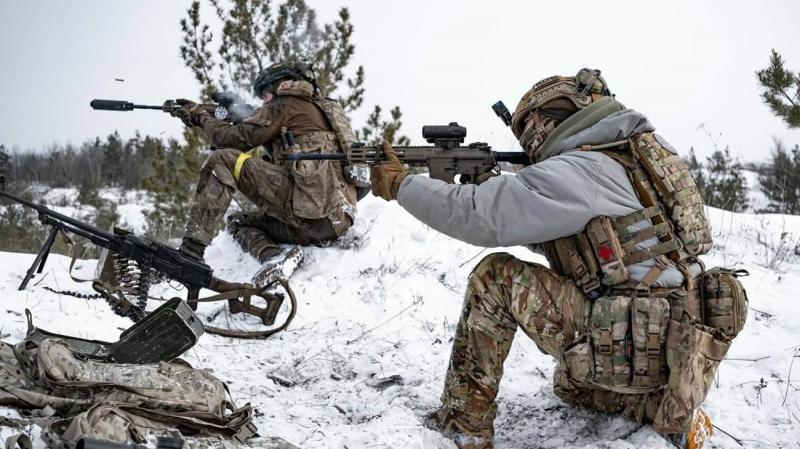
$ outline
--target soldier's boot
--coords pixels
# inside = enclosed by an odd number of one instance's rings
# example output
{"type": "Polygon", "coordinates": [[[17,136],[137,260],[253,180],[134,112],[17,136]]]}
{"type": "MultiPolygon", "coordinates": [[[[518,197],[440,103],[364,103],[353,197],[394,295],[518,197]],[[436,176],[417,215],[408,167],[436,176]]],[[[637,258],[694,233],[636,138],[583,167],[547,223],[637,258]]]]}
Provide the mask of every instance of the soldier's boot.
{"type": "Polygon", "coordinates": [[[709,415],[703,408],[697,407],[694,412],[689,432],[681,434],[672,434],[666,436],[678,449],[698,449],[702,448],[706,440],[713,435],[713,424],[709,415]]]}
{"type": "Polygon", "coordinates": [[[185,255],[191,257],[200,261],[204,261],[204,253],[207,246],[203,243],[196,239],[191,237],[185,236],[178,250],[185,255]]]}
{"type": "Polygon", "coordinates": [[[438,432],[447,438],[452,439],[459,449],[493,449],[493,429],[479,429],[460,419],[457,412],[442,408],[427,415],[423,418],[422,423],[425,427],[438,432]]]}
{"type": "Polygon", "coordinates": [[[282,251],[280,255],[269,260],[262,267],[252,278],[252,282],[255,286],[264,287],[269,285],[280,279],[284,279],[288,280],[291,276],[302,264],[304,260],[304,253],[299,246],[293,245],[282,251]]]}

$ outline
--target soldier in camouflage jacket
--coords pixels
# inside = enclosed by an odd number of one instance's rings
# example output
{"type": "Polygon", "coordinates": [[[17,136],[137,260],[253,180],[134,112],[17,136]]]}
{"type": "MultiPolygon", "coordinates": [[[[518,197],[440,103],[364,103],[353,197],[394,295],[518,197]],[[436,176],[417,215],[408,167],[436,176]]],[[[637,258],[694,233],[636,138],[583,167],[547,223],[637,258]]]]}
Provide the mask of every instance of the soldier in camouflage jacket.
{"type": "Polygon", "coordinates": [[[641,422],[652,423],[655,429],[686,448],[699,448],[712,423],[699,406],[710,389],[715,372],[746,315],[746,298],[739,283],[729,276],[714,289],[699,289],[713,270],[704,275],[697,256],[709,250],[712,241],[701,197],[684,163],[643,115],[615,101],[598,71],[583,69],[574,77],[552,77],[539,82],[523,96],[512,118],[512,129],[534,163],[514,175],[495,176],[479,185],[456,185],[406,172],[386,142],[387,162],[372,168],[372,193],[398,203],[425,224],[456,239],[484,247],[525,245],[544,253],[551,267],[523,261],[505,253],[491,254],[478,263],[470,277],[461,318],[456,331],[440,409],[426,422],[453,437],[460,448],[491,449],[497,408],[495,400],[512,340],[519,327],[543,352],[555,357],[554,393],[565,402],[595,410],[619,413],[641,422]]]}
{"type": "Polygon", "coordinates": [[[306,161],[280,162],[282,152],[342,152],[352,142],[352,132],[342,109],[335,101],[320,97],[310,78],[304,77],[279,63],[263,71],[254,84],[255,94],[264,100],[264,104],[250,117],[236,125],[219,120],[202,108],[189,102],[177,114],[185,123],[202,128],[213,145],[219,148],[208,159],[202,168],[181,249],[202,259],[204,249],[216,234],[218,224],[228,208],[235,190],[239,191],[257,207],[259,211],[232,214],[228,218],[228,229],[245,250],[262,262],[280,254],[278,243],[314,244],[338,239],[352,225],[356,209],[356,188],[346,182],[340,161],[306,161]],[[255,157],[248,151],[261,146],[267,151],[267,157],[255,157]],[[293,134],[294,146],[287,148],[286,137],[293,134]]]}

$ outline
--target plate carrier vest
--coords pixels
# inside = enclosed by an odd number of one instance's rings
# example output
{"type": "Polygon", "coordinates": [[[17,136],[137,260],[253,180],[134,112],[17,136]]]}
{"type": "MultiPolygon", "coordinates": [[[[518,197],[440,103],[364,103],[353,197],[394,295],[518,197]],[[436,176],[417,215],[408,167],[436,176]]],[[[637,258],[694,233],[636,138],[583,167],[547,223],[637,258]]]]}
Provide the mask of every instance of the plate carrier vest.
{"type": "Polygon", "coordinates": [[[642,133],[623,140],[607,144],[581,147],[582,151],[601,151],[623,166],[645,209],[619,218],[595,217],[580,233],[544,243],[546,256],[552,268],[560,274],[573,279],[591,299],[599,297],[607,287],[622,289],[628,287],[639,290],[648,290],[672,260],[691,282],[691,276],[686,276],[686,264],[696,261],[695,256],[707,253],[713,244],[702,198],[686,164],[678,155],[651,133],[642,133]],[[656,264],[639,283],[630,281],[627,267],[652,258],[656,258],[656,264]],[[641,250],[636,244],[654,237],[658,238],[658,244],[641,250]],[[630,231],[628,226],[649,220],[650,225],[637,231],[630,231]]]}
{"type": "Polygon", "coordinates": [[[580,383],[589,383],[602,388],[623,393],[641,393],[654,390],[668,383],[670,376],[666,356],[670,322],[700,321],[703,307],[696,294],[699,278],[689,272],[689,265],[711,248],[712,241],[701,195],[684,161],[653,133],[642,133],[620,141],[579,148],[584,151],[601,151],[623,166],[644,208],[640,211],[616,218],[602,216],[593,218],[580,233],[544,243],[546,257],[555,271],[574,280],[588,298],[585,314],[586,332],[566,347],[564,357],[569,377],[580,383]],[[654,290],[649,289],[671,262],[684,274],[684,286],[654,290]],[[627,267],[654,258],[656,262],[639,283],[630,279],[627,267]],[[657,243],[648,247],[638,244],[655,238],[657,243]]]}

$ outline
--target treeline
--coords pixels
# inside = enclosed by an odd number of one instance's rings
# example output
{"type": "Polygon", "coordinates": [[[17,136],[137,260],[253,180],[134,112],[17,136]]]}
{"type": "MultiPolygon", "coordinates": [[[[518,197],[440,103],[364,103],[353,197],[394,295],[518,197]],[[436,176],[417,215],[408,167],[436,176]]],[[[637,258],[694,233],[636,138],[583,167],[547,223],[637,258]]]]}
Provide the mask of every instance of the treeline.
{"type": "MultiPolygon", "coordinates": [[[[757,173],[758,187],[768,201],[765,207],[755,207],[748,203],[748,185],[743,173],[744,165],[731,155],[728,148],[719,149],[713,139],[715,150],[704,162],[699,161],[692,150],[686,159],[687,163],[708,205],[726,210],[745,211],[752,208],[757,212],[779,213],[796,215],[800,213],[800,146],[789,147],[779,140],[775,138],[768,162],[763,164],[748,163],[747,168],[757,173]]],[[[789,129],[800,128],[800,73],[785,68],[785,62],[778,52],[773,49],[767,67],[755,73],[761,92],[761,98],[775,116],[785,123],[789,129]]]]}
{"type": "Polygon", "coordinates": [[[684,158],[707,205],[721,209],[739,212],[750,211],[764,213],[800,214],[800,146],[796,145],[792,148],[788,148],[780,141],[775,139],[770,158],[767,163],[743,163],[731,155],[728,148],[717,149],[703,161],[698,159],[693,149],[684,158]],[[766,205],[750,204],[749,193],[752,188],[756,188],[763,194],[767,201],[766,205]],[[745,171],[756,172],[756,186],[749,186],[745,171]]]}
{"type": "Polygon", "coordinates": [[[178,146],[177,141],[166,141],[148,136],[143,137],[139,135],[126,140],[114,133],[101,140],[99,137],[78,146],[68,144],[61,146],[54,145],[43,151],[20,151],[10,153],[9,181],[21,184],[41,184],[56,188],[63,187],[119,187],[126,190],[137,189],[145,189],[148,180],[152,178],[157,168],[155,162],[164,157],[177,157],[174,151],[168,150],[178,146]]]}
{"type": "MultiPolygon", "coordinates": [[[[78,193],[74,203],[56,204],[76,208],[81,219],[104,229],[121,224],[115,201],[104,200],[100,195],[101,188],[118,188],[120,196],[132,190],[139,190],[151,200],[152,206],[145,213],[147,219],[146,234],[157,239],[167,241],[180,237],[200,167],[206,156],[202,150],[206,146],[193,131],[187,131],[184,136],[186,143],[181,143],[174,139],[163,139],[137,135],[130,139],[122,139],[116,132],[103,139],[97,138],[78,146],[72,145],[52,146],[43,152],[27,151],[7,152],[0,144],[0,154],[7,154],[4,170],[6,177],[6,188],[21,196],[36,200],[41,188],[76,188],[78,193]]],[[[38,222],[33,211],[19,207],[0,207],[0,249],[5,251],[34,252],[42,242],[46,232],[38,222]]],[[[56,248],[57,252],[65,253],[67,248],[60,244],[56,248]]]]}

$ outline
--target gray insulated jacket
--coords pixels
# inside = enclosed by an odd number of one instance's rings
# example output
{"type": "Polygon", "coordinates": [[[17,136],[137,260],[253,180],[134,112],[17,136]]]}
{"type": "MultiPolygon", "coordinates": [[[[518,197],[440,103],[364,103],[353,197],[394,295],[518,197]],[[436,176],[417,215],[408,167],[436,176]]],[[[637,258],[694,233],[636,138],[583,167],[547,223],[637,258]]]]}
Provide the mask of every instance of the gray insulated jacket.
{"type": "MultiPolygon", "coordinates": [[[[493,247],[537,244],[576,234],[593,218],[599,216],[620,217],[643,209],[623,167],[611,158],[599,152],[575,151],[581,145],[606,143],[624,139],[632,135],[655,130],[647,118],[633,110],[625,109],[606,116],[588,127],[556,142],[546,142],[549,158],[523,169],[518,174],[497,176],[480,185],[455,185],[423,176],[409,175],[402,182],[397,198],[400,205],[422,222],[451,237],[478,246],[493,247]]],[[[669,267],[652,286],[657,287],[673,287],[682,285],[683,276],[675,267],[669,267]]],[[[640,281],[654,263],[652,259],[629,267],[631,279],[640,281]]],[[[638,247],[645,248],[657,243],[655,239],[639,243],[638,247]]],[[[649,225],[646,221],[631,226],[636,230],[649,225]]]]}

